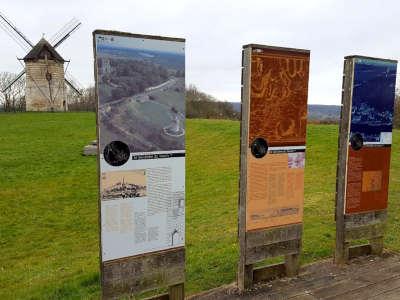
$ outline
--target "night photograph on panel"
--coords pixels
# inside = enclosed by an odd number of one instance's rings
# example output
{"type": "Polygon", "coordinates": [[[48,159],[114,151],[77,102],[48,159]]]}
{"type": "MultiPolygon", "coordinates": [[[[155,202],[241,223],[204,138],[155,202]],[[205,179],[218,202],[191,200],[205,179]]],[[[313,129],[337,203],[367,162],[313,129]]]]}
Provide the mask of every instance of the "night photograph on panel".
{"type": "Polygon", "coordinates": [[[389,61],[380,61],[369,59],[357,59],[355,63],[352,105],[351,128],[351,133],[361,133],[363,137],[364,142],[381,142],[381,133],[389,133],[392,131],[393,109],[393,103],[395,95],[395,89],[397,64],[389,61]]]}

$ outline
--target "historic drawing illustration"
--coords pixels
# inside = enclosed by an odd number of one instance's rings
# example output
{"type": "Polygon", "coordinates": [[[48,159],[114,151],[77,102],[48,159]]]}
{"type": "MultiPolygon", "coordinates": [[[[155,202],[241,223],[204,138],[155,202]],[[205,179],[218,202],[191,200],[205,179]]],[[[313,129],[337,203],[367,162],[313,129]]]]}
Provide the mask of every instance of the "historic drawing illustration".
{"type": "Polygon", "coordinates": [[[123,198],[130,198],[143,197],[147,195],[146,170],[133,170],[131,171],[116,171],[106,172],[102,173],[101,182],[102,194],[102,200],[109,200],[123,198]]]}
{"type": "Polygon", "coordinates": [[[392,62],[360,58],[356,60],[354,72],[353,95],[352,101],[351,124],[351,133],[359,133],[362,135],[364,142],[391,143],[391,139],[386,139],[387,134],[392,132],[393,107],[394,103],[396,78],[397,63],[392,62]]]}
{"type": "Polygon", "coordinates": [[[267,140],[269,146],[293,145],[304,145],[305,143],[307,116],[307,105],[309,65],[309,53],[304,52],[293,52],[264,49],[253,49],[251,64],[251,90],[249,132],[249,145],[256,137],[261,137],[267,140]]]}
{"type": "Polygon", "coordinates": [[[288,153],[288,167],[291,168],[304,168],[305,166],[305,152],[294,152],[292,153],[288,153]]]}
{"type": "Polygon", "coordinates": [[[185,103],[184,99],[185,85],[185,68],[184,43],[175,41],[155,40],[118,36],[96,35],[96,41],[99,100],[100,134],[100,152],[111,141],[122,141],[128,144],[131,152],[142,152],[184,150],[185,121],[185,103]]]}

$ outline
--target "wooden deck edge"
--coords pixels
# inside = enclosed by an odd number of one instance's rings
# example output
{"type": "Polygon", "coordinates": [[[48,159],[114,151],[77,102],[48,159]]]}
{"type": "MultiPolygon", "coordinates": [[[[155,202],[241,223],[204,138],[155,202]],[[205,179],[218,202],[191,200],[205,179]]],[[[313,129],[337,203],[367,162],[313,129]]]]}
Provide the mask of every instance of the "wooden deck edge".
{"type": "Polygon", "coordinates": [[[189,296],[184,299],[190,300],[194,300],[211,295],[212,295],[219,292],[230,291],[228,290],[234,291],[238,291],[236,281],[229,284],[226,284],[209,290],[200,292],[189,296]]]}
{"type": "Polygon", "coordinates": [[[169,300],[169,298],[170,300],[169,293],[162,293],[164,294],[159,294],[157,295],[144,298],[143,300],[169,300]]]}
{"type": "MultiPolygon", "coordinates": [[[[191,300],[203,299],[203,297],[212,296],[213,294],[224,293],[228,294],[233,293],[237,294],[239,291],[235,281],[230,284],[227,284],[205,291],[200,292],[189,296],[184,299],[191,300]]],[[[305,264],[300,267],[299,273],[298,277],[310,271],[312,268],[324,263],[333,263],[333,256],[329,256],[322,259],[305,264]]],[[[400,255],[400,251],[384,249],[384,252],[378,257],[387,258],[394,256],[400,255]]],[[[263,285],[267,283],[275,280],[274,278],[273,280],[260,282],[256,285],[263,285]]],[[[356,257],[349,262],[350,265],[353,262],[358,258],[356,257]]],[[[344,267],[348,265],[345,263],[344,267]]]]}

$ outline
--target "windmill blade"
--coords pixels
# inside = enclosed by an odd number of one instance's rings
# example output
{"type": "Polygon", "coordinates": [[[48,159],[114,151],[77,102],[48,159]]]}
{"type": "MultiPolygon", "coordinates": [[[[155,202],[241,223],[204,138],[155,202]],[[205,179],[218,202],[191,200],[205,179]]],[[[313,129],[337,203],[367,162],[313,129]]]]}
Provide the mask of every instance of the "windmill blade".
{"type": "Polygon", "coordinates": [[[54,44],[56,40],[59,40],[61,36],[62,36],[72,28],[79,22],[76,18],[73,18],[68,22],[48,40],[50,44],[54,44]]]}
{"type": "Polygon", "coordinates": [[[56,48],[62,43],[74,32],[80,27],[82,23],[76,19],[73,19],[66,25],[64,30],[57,34],[57,38],[56,36],[54,43],[53,41],[53,47],[56,48]]]}
{"type": "Polygon", "coordinates": [[[51,39],[48,39],[48,42],[51,44],[53,44],[55,40],[57,40],[61,34],[69,25],[70,24],[75,20],[73,19],[70,20],[70,21],[66,23],[63,27],[61,27],[59,31],[58,31],[49,38],[51,39]]]}
{"type": "Polygon", "coordinates": [[[66,69],[65,72],[65,76],[76,88],[76,89],[80,91],[84,89],[83,85],[66,69]]]}
{"type": "Polygon", "coordinates": [[[18,46],[20,46],[21,49],[25,51],[23,52],[27,52],[30,50],[30,46],[20,39],[14,31],[0,19],[0,27],[11,39],[15,41],[18,46]]]}
{"type": "Polygon", "coordinates": [[[80,27],[82,23],[79,23],[74,27],[66,34],[59,40],[55,43],[53,47],[56,48],[62,43],[74,32],[80,27]]]}
{"type": "Polygon", "coordinates": [[[2,24],[2,26],[1,26],[5,32],[21,46],[22,46],[25,50],[33,48],[33,44],[18,28],[8,19],[6,17],[3,13],[0,12],[0,24],[2,24]]]}
{"type": "Polygon", "coordinates": [[[73,90],[79,95],[81,96],[82,94],[81,89],[83,88],[80,88],[80,84],[76,84],[78,83],[73,79],[72,79],[70,75],[68,77],[66,73],[65,76],[65,81],[69,87],[73,90]]]}
{"type": "Polygon", "coordinates": [[[72,84],[74,83],[70,82],[66,77],[65,80],[65,81],[70,88],[72,88],[72,90],[74,90],[77,94],[81,96],[82,94],[80,90],[79,92],[79,89],[72,84]]]}
{"type": "Polygon", "coordinates": [[[9,89],[10,89],[12,85],[22,77],[25,73],[26,72],[25,69],[24,70],[20,72],[17,76],[6,85],[4,89],[2,89],[2,93],[4,93],[9,89]]]}

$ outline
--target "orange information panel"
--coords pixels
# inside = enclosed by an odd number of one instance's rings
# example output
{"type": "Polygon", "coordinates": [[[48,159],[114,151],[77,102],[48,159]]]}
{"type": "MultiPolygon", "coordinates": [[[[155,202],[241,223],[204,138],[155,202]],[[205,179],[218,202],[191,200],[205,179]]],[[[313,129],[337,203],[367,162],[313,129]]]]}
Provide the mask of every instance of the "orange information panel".
{"type": "Polygon", "coordinates": [[[346,194],[346,212],[351,213],[363,211],[370,211],[386,209],[388,198],[388,186],[390,163],[391,147],[366,147],[357,151],[353,150],[350,145],[349,152],[347,177],[346,194]]]}
{"type": "Polygon", "coordinates": [[[287,153],[267,155],[260,159],[255,158],[250,153],[248,156],[248,195],[246,223],[247,230],[251,230],[278,226],[284,224],[298,223],[302,222],[303,212],[303,202],[304,198],[303,194],[304,186],[304,152],[295,152],[293,153],[287,153]]]}
{"type": "Polygon", "coordinates": [[[250,71],[248,88],[249,101],[247,105],[249,114],[243,118],[249,122],[242,124],[248,127],[248,146],[246,158],[247,163],[246,222],[246,231],[287,225],[302,222],[303,214],[305,149],[306,137],[309,64],[310,52],[307,50],[251,45],[251,51],[249,59],[250,71]]]}

